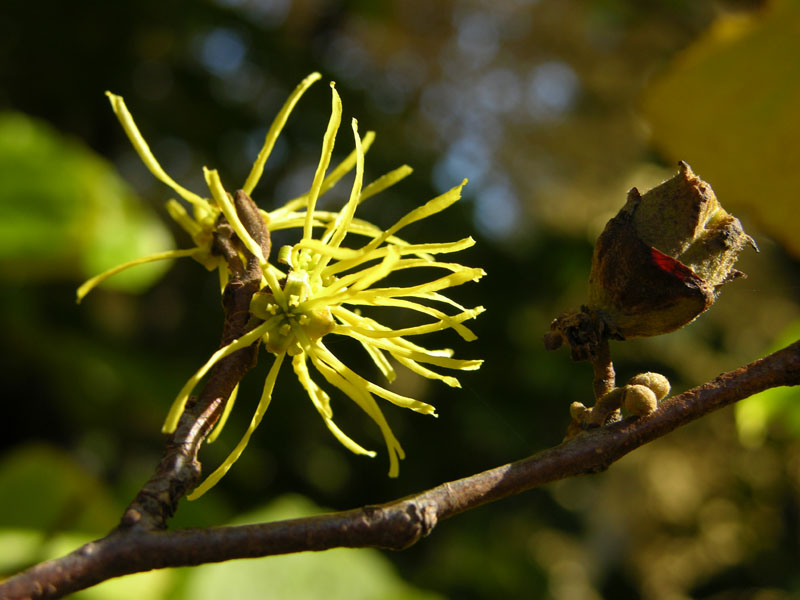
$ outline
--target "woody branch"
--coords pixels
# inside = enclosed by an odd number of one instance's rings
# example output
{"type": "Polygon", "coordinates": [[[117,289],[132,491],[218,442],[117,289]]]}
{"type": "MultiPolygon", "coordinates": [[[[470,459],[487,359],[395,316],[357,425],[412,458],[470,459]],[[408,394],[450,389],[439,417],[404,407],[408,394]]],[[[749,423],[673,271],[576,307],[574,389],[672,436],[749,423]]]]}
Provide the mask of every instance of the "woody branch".
{"type": "Polygon", "coordinates": [[[645,417],[627,419],[580,435],[530,457],[461,479],[445,483],[429,490],[389,503],[300,519],[253,525],[172,531],[119,528],[106,537],[86,545],[64,557],[38,565],[0,584],[0,598],[7,600],[27,598],[57,598],[114,577],[159,568],[195,565],[239,558],[250,558],[340,547],[375,547],[398,550],[409,547],[431,532],[439,521],[476,507],[540,486],[569,477],[603,471],[629,452],[709,413],[769,388],[800,384],[800,341],[788,347],[663,402],[657,411],[645,417]]]}

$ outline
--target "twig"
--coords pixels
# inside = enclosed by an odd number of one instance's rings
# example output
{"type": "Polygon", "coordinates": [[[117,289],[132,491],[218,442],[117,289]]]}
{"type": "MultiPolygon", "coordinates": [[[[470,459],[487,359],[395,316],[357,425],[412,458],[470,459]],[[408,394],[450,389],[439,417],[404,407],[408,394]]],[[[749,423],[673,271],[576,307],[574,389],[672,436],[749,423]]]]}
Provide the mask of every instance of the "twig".
{"type": "Polygon", "coordinates": [[[615,374],[608,340],[612,337],[601,314],[583,305],[580,310],[567,312],[554,319],[550,325],[550,331],[544,335],[544,347],[549,350],[555,350],[565,343],[569,347],[572,360],[577,361],[590,360],[593,368],[593,391],[596,404],[588,410],[582,403],[574,403],[573,420],[567,430],[567,437],[573,437],[585,429],[597,427],[619,421],[621,417],[619,398],[609,394],[615,387],[615,374]]]}
{"type": "MultiPolygon", "coordinates": [[[[169,518],[174,514],[179,500],[197,484],[201,474],[201,466],[196,456],[203,442],[220,416],[227,400],[238,383],[256,361],[258,344],[254,344],[219,361],[210,371],[207,382],[199,396],[188,403],[175,431],[167,439],[163,456],[152,477],[141,489],[126,510],[118,527],[118,531],[133,530],[137,532],[165,529],[169,518]]],[[[230,227],[223,223],[218,225],[215,240],[215,250],[224,257],[233,276],[223,292],[222,302],[225,315],[220,346],[224,346],[247,332],[257,324],[249,313],[250,300],[260,286],[261,274],[258,262],[232,234],[230,227]],[[246,266],[242,264],[239,253],[245,256],[246,266]]],[[[269,255],[269,234],[256,206],[247,194],[240,190],[234,198],[237,211],[247,231],[261,246],[265,256],[269,255]]]]}
{"type": "Polygon", "coordinates": [[[605,403],[602,399],[607,398],[615,386],[615,373],[610,353],[609,342],[607,336],[602,336],[590,357],[593,368],[593,389],[596,401],[591,413],[589,424],[595,426],[600,426],[606,423],[619,421],[621,417],[620,409],[617,402],[611,403],[605,403]]]}
{"type": "Polygon", "coordinates": [[[646,417],[632,418],[584,433],[528,458],[445,484],[400,500],[337,513],[265,524],[172,531],[114,531],[109,536],[88,544],[64,557],[38,565],[0,584],[0,598],[7,600],[29,598],[57,598],[113,577],[158,568],[195,565],[239,558],[256,557],[341,547],[376,547],[395,550],[407,548],[431,532],[439,521],[484,504],[568,477],[602,471],[631,451],[705,415],[768,388],[800,384],[800,341],[784,349],[663,402],[657,411],[646,417]]]}

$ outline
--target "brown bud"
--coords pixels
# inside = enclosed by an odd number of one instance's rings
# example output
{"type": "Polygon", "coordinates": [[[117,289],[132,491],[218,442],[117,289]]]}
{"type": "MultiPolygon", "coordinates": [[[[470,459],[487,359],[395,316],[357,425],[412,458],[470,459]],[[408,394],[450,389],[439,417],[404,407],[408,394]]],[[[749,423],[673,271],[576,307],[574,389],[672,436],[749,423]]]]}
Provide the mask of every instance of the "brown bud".
{"type": "Polygon", "coordinates": [[[657,406],[656,394],[648,387],[639,384],[624,386],[625,394],[624,392],[623,408],[632,415],[641,416],[645,416],[650,414],[656,410],[657,406]]]}
{"type": "Polygon", "coordinates": [[[650,372],[646,372],[637,375],[630,379],[629,384],[632,385],[642,385],[647,387],[654,392],[657,401],[661,401],[669,394],[670,388],[670,384],[668,380],[665,376],[658,373],[650,372]]]}
{"type": "Polygon", "coordinates": [[[570,406],[570,414],[573,420],[580,423],[584,420],[586,415],[589,410],[583,403],[575,401],[570,406]]]}
{"type": "Polygon", "coordinates": [[[624,337],[651,336],[669,332],[686,325],[712,305],[721,285],[743,274],[732,267],[745,245],[757,246],[743,230],[739,221],[721,207],[709,185],[696,176],[686,162],[679,162],[680,170],[677,175],[642,195],[634,187],[629,193],[626,205],[610,220],[596,243],[589,282],[589,308],[601,315],[612,333],[624,337]]]}

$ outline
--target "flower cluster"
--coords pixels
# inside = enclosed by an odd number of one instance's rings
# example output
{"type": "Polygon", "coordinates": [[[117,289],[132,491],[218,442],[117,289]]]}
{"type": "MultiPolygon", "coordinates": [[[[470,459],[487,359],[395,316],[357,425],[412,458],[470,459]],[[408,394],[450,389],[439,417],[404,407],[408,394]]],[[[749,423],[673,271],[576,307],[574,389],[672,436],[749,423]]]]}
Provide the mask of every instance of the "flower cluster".
{"type": "MultiPolygon", "coordinates": [[[[459,199],[464,182],[405,215],[386,230],[354,216],[358,205],[409,175],[412,170],[405,165],[364,186],[364,156],[375,136],[370,132],[361,139],[355,119],[351,122],[355,149],[343,162],[328,171],[342,116],[342,103],[332,83],[332,112],[322,143],[321,155],[309,192],[276,210],[262,215],[269,230],[297,228],[300,239],[293,245],[281,247],[273,264],[241,224],[231,199],[215,170],[203,169],[211,198],[202,198],[173,181],[154,158],[120,97],[108,94],[116,115],[148,169],[192,207],[192,215],[175,199],[167,203],[169,214],[192,236],[194,248],[163,253],[133,261],[89,280],[78,291],[79,300],[102,280],[134,264],[189,255],[211,270],[218,269],[223,287],[229,276],[225,261],[211,250],[215,232],[224,219],[247,249],[258,259],[262,274],[261,290],[254,295],[249,312],[261,321],[254,329],[216,352],[187,382],[170,408],[163,430],[173,432],[191,393],[217,361],[258,341],[275,357],[264,384],[262,396],[247,431],[226,460],[189,497],[196,498],[213,486],[240,456],[269,405],[279,371],[288,354],[296,376],[330,431],[345,447],[357,454],[376,455],[351,439],[334,424],[330,397],[312,377],[309,363],[328,384],[344,393],[376,422],[384,438],[390,461],[389,476],[396,476],[404,454],[374,397],[435,417],[433,406],[394,392],[359,375],[338,359],[325,342],[326,336],[346,336],[357,341],[389,382],[395,378],[395,363],[423,376],[458,388],[457,378],[437,372],[437,367],[459,370],[477,370],[483,361],[454,359],[450,349],[431,350],[409,340],[413,336],[451,328],[467,341],[476,337],[463,323],[479,315],[484,307],[466,308],[440,293],[445,289],[482,278],[485,271],[439,260],[435,256],[459,251],[474,245],[472,237],[453,242],[416,244],[406,242],[396,234],[406,226],[444,210],[459,199]],[[426,324],[396,330],[360,313],[363,306],[394,307],[422,313],[430,319],[426,324]],[[347,173],[356,170],[348,201],[338,213],[316,209],[318,199],[347,173]],[[406,286],[381,285],[391,272],[420,268],[434,268],[440,275],[421,284],[406,286]],[[442,311],[441,304],[457,309],[454,315],[442,311]]],[[[269,130],[264,145],[242,189],[250,195],[258,182],[271,150],[294,105],[309,86],[321,77],[316,73],[306,78],[293,92],[269,130]]],[[[234,402],[231,397],[211,439],[217,436],[234,402]]]]}

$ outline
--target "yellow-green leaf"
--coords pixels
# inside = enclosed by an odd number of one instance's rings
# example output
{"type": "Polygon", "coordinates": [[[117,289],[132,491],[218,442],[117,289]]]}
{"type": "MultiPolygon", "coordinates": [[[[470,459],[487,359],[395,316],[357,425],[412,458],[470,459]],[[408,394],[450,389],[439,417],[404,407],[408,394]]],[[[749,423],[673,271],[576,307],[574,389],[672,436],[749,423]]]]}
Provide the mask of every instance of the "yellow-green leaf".
{"type": "MultiPolygon", "coordinates": [[[[67,277],[80,280],[136,258],[171,250],[175,244],[168,230],[155,213],[136,197],[107,161],[77,141],[65,137],[44,123],[20,113],[0,112],[0,276],[25,281],[67,277]]],[[[166,271],[168,260],[130,269],[109,280],[108,286],[131,291],[143,290],[166,271]]]]}
{"type": "Polygon", "coordinates": [[[642,109],[651,126],[654,141],[670,158],[685,160],[710,183],[725,206],[741,217],[755,219],[761,228],[800,257],[800,238],[797,234],[797,199],[800,195],[800,152],[797,147],[800,136],[800,70],[800,2],[796,0],[774,0],[764,10],[744,15],[731,15],[719,19],[709,31],[674,60],[670,66],[646,91],[642,109]]]}

